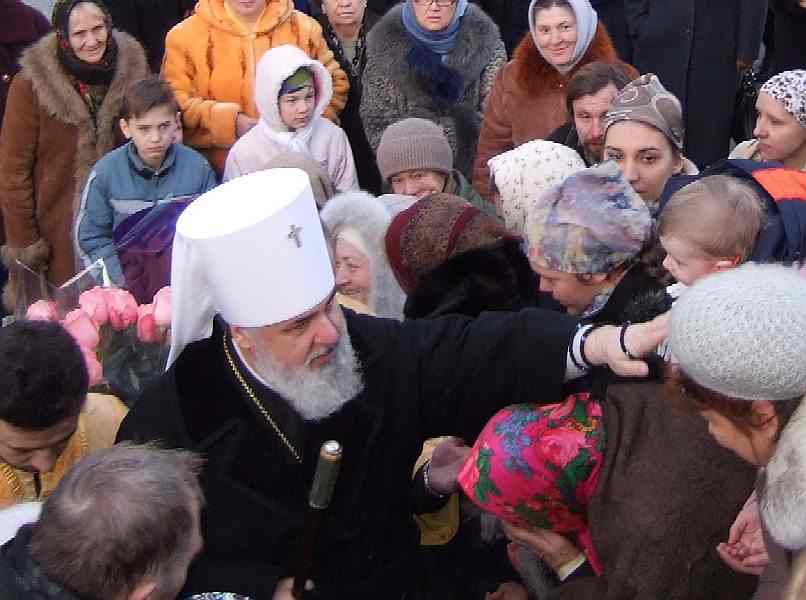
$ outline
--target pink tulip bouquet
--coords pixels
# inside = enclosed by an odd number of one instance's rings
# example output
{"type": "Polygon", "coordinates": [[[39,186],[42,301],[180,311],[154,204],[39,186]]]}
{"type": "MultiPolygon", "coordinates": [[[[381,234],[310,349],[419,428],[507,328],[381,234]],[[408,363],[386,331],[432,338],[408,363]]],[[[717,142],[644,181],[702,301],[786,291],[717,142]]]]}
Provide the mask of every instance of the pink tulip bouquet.
{"type": "Polygon", "coordinates": [[[144,385],[162,372],[167,356],[171,315],[171,287],[164,287],[155,294],[152,303],[139,305],[129,291],[115,288],[96,286],[78,295],[78,306],[64,314],[55,300],[40,300],[30,305],[26,312],[26,318],[59,322],[76,340],[84,355],[90,376],[90,384],[94,387],[105,385],[125,400],[135,400],[144,385]]]}

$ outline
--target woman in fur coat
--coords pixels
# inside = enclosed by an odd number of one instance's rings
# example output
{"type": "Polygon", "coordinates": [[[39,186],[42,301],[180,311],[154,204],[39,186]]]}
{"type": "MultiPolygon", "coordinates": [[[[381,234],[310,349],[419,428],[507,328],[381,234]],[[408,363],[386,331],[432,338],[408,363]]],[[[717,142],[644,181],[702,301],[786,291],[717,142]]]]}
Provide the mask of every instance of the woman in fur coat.
{"type": "MultiPolygon", "coordinates": [[[[604,26],[600,21],[588,0],[532,0],[529,10],[530,36],[525,37],[514,52],[514,57],[497,75],[484,116],[477,148],[473,177],[473,186],[482,196],[491,201],[488,160],[531,140],[547,138],[553,131],[568,120],[566,105],[566,85],[580,67],[591,62],[620,63],[618,55],[604,26]]],[[[631,66],[625,65],[633,78],[639,74],[631,66]]]]}
{"type": "Polygon", "coordinates": [[[391,124],[408,117],[417,117],[431,120],[443,127],[455,154],[455,166],[468,178],[472,164],[472,156],[478,137],[482,114],[496,74],[506,60],[505,49],[497,27],[481,9],[465,0],[408,0],[393,8],[371,29],[367,41],[367,62],[363,76],[363,91],[360,113],[370,145],[376,152],[383,132],[391,124]]]}
{"type": "MultiPolygon", "coordinates": [[[[71,237],[80,194],[89,171],[96,161],[123,141],[118,125],[124,92],[131,83],[147,76],[149,68],[141,45],[127,34],[113,30],[111,19],[101,0],[61,0],[53,10],[54,31],[25,52],[20,60],[21,70],[10,87],[0,145],[0,195],[5,223],[6,243],[2,250],[3,262],[8,266],[18,259],[33,270],[45,273],[51,284],[62,284],[76,273],[76,261],[71,237]]],[[[11,311],[15,302],[13,274],[4,291],[4,303],[11,311]]]]}

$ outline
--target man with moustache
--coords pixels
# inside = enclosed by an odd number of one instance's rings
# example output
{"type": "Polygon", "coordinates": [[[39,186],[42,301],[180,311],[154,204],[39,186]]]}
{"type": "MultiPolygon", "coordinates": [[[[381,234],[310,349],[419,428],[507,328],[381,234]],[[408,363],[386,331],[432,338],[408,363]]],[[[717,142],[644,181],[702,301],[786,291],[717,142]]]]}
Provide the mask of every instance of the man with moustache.
{"type": "MultiPolygon", "coordinates": [[[[624,375],[643,375],[647,365],[630,359],[619,348],[619,328],[579,329],[574,318],[535,309],[514,313],[487,313],[474,320],[459,316],[403,323],[354,314],[335,303],[332,265],[306,174],[296,169],[272,169],[235,179],[198,198],[178,220],[172,275],[174,314],[169,370],[138,402],[121,427],[119,440],[153,440],[199,452],[207,458],[201,480],[207,503],[203,519],[204,551],[191,568],[184,593],[223,588],[258,598],[289,599],[309,491],[321,444],[334,438],[344,446],[339,479],[316,545],[311,590],[305,598],[340,599],[417,599],[426,597],[421,585],[417,528],[411,516],[411,471],[426,438],[450,434],[472,440],[497,408],[522,401],[553,402],[560,399],[564,380],[583,372],[573,365],[609,365],[624,375]]],[[[629,327],[625,344],[635,354],[650,350],[665,335],[663,321],[629,327]]],[[[436,471],[428,480],[435,495],[447,490],[436,471]]]]}

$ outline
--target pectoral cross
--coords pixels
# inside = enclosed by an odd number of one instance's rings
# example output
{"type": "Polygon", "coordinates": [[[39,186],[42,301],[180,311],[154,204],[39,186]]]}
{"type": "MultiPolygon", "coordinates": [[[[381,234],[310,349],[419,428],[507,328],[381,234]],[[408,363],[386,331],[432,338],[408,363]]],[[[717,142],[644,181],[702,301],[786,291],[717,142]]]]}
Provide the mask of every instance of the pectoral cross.
{"type": "Polygon", "coordinates": [[[298,248],[302,247],[302,243],[300,238],[300,234],[302,227],[291,224],[290,230],[287,236],[289,240],[293,240],[298,248]]]}

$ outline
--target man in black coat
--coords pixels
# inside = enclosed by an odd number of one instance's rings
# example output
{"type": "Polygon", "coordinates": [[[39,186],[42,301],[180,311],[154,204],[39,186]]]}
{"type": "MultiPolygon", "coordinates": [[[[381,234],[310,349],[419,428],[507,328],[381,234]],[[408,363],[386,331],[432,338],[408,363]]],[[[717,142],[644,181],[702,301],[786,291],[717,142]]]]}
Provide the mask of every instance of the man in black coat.
{"type": "Polygon", "coordinates": [[[106,0],[106,4],[112,16],[114,28],[127,32],[138,40],[145,50],[151,71],[159,74],[165,49],[165,37],[170,29],[191,14],[196,4],[196,0],[106,0]]]}
{"type": "MultiPolygon", "coordinates": [[[[647,365],[628,359],[620,348],[618,328],[578,329],[573,318],[534,309],[515,313],[486,313],[474,320],[459,316],[402,323],[344,312],[335,300],[332,269],[306,174],[293,170],[269,170],[234,179],[197,199],[180,217],[174,249],[172,346],[169,371],[139,400],[120,428],[119,440],[160,440],[169,447],[193,449],[207,458],[201,480],[207,503],[202,522],[206,548],[189,572],[185,593],[222,588],[259,598],[290,599],[290,578],[295,572],[310,486],[322,442],[335,439],[345,448],[332,502],[315,544],[309,599],[423,598],[418,532],[411,516],[411,471],[425,439],[446,433],[472,439],[497,409],[514,402],[560,400],[563,382],[577,363],[610,364],[620,372],[643,375],[647,365]],[[244,250],[262,255],[245,261],[244,250]],[[260,201],[272,189],[272,203],[260,201]]],[[[625,337],[627,346],[636,353],[653,348],[664,334],[662,322],[632,326],[625,337]]]]}
{"type": "Polygon", "coordinates": [[[767,0],[624,0],[627,23],[633,42],[633,63],[640,73],[655,73],[666,88],[677,96],[683,107],[686,131],[685,155],[702,168],[728,155],[736,94],[740,72],[750,67],[758,56],[767,8],[767,0]]]}

